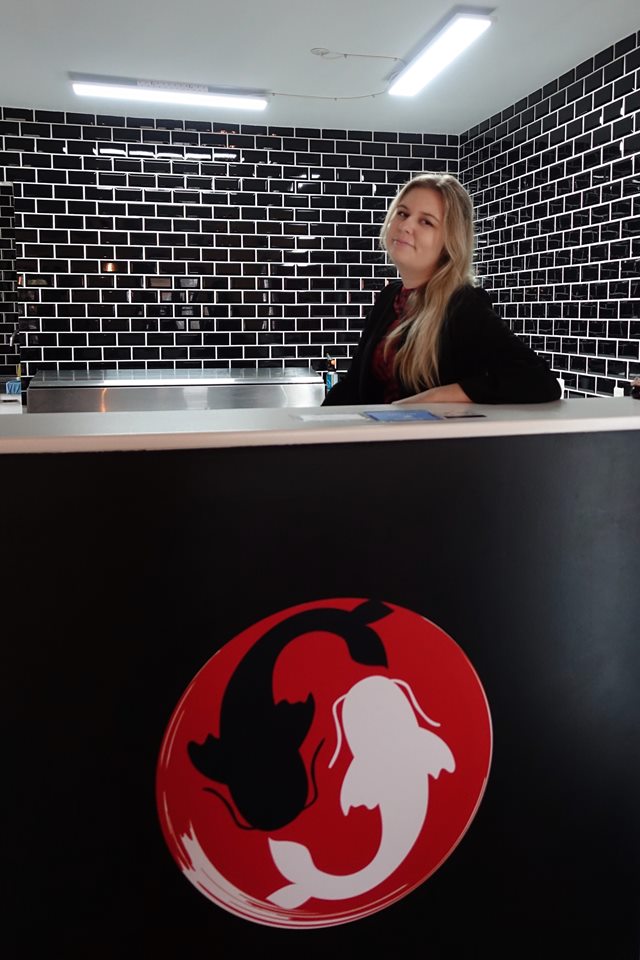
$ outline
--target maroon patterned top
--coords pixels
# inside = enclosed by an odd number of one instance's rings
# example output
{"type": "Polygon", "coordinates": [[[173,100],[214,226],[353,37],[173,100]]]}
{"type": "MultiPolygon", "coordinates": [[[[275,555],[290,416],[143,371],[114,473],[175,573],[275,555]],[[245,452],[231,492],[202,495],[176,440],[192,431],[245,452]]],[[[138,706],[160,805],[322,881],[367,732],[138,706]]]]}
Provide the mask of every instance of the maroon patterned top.
{"type": "Polygon", "coordinates": [[[385,353],[385,345],[388,334],[395,329],[404,318],[408,297],[412,290],[403,286],[394,299],[393,304],[395,318],[388,328],[385,335],[378,343],[373,353],[372,360],[372,371],[374,376],[383,386],[383,403],[390,403],[402,397],[403,393],[399,382],[394,374],[394,363],[399,344],[397,340],[393,341],[385,353]]]}

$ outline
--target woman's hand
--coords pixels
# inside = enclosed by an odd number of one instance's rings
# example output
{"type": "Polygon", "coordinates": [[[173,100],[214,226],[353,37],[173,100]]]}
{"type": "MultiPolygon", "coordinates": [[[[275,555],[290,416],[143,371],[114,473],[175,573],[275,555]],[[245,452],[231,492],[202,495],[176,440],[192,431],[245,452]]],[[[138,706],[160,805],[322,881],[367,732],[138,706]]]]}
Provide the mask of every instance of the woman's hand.
{"type": "Polygon", "coordinates": [[[429,403],[450,402],[454,402],[471,403],[471,400],[458,384],[449,384],[432,388],[417,394],[394,402],[394,405],[403,405],[429,403]]]}

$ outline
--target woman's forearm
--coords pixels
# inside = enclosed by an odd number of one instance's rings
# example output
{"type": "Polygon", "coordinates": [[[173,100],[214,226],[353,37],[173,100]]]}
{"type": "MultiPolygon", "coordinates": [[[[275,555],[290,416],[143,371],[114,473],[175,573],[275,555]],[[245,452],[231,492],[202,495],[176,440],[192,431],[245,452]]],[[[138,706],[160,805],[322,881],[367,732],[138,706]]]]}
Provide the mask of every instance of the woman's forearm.
{"type": "Polygon", "coordinates": [[[455,402],[471,403],[472,401],[458,384],[454,383],[436,387],[430,389],[395,402],[395,404],[402,405],[426,403],[455,402]]]}

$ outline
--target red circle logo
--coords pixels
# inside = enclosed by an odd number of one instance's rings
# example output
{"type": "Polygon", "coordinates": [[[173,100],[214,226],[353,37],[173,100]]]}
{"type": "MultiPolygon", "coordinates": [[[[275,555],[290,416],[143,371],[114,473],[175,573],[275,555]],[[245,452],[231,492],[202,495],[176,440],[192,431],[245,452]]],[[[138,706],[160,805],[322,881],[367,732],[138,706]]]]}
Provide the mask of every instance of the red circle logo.
{"type": "Polygon", "coordinates": [[[247,628],[218,651],[200,670],[179,701],[164,736],[157,770],[157,803],[165,841],[182,872],[201,893],[224,909],[253,922],[284,928],[317,928],[350,922],[385,908],[423,883],[455,849],[472,821],[486,787],[491,757],[492,735],[489,707],[479,678],[461,648],[439,627],[410,610],[379,601],[343,598],[304,604],[279,612],[247,628]]]}

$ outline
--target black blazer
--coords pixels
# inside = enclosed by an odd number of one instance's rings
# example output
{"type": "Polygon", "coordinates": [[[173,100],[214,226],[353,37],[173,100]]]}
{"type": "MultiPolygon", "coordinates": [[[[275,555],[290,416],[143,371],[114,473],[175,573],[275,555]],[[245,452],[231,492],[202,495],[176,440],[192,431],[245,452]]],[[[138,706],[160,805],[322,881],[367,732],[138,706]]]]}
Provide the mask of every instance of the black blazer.
{"type": "MultiPolygon", "coordinates": [[[[557,380],[546,363],[508,328],[492,308],[490,297],[482,288],[466,285],[456,292],[449,303],[440,339],[439,354],[439,385],[458,383],[474,403],[536,403],[557,400],[562,394],[557,380]]],[[[372,375],[372,360],[373,352],[395,318],[392,302],[402,285],[399,280],[386,285],[377,296],[367,318],[363,332],[348,371],[328,393],[323,405],[383,403],[383,385],[372,375]]],[[[414,389],[401,387],[403,399],[415,393],[414,389]]]]}

